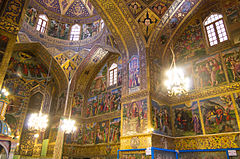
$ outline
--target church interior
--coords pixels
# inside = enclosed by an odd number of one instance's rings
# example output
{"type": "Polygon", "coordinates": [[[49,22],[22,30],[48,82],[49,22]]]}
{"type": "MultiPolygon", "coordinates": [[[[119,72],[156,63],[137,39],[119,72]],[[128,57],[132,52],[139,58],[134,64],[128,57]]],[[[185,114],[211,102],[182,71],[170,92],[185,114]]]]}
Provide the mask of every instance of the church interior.
{"type": "Polygon", "coordinates": [[[140,159],[240,159],[240,0],[0,0],[0,159],[140,159]]]}

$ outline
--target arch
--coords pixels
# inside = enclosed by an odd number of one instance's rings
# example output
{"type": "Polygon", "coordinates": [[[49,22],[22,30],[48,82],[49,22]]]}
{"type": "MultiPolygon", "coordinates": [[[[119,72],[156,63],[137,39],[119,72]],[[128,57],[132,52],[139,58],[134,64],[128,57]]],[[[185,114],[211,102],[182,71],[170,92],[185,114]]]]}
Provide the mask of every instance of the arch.
{"type": "Polygon", "coordinates": [[[128,59],[133,55],[135,55],[145,53],[144,38],[139,34],[140,30],[140,29],[132,14],[130,12],[127,6],[124,1],[117,1],[111,0],[107,1],[103,0],[91,0],[92,5],[94,6],[104,21],[108,28],[111,32],[119,45],[121,52],[122,56],[127,58],[128,59]]]}
{"type": "Polygon", "coordinates": [[[172,40],[175,36],[177,32],[184,24],[187,19],[192,15],[191,13],[198,7],[203,4],[203,0],[197,0],[191,3],[190,7],[184,12],[183,11],[187,2],[179,0],[175,0],[165,13],[159,22],[155,30],[152,34],[149,41],[149,46],[150,46],[149,50],[149,54],[150,58],[156,58],[157,55],[158,56],[157,58],[161,59],[161,62],[164,63],[165,55],[170,44],[172,40]],[[176,18],[178,13],[182,13],[184,14],[180,18],[176,18]],[[155,53],[158,52],[158,54],[156,55],[155,53]]]}
{"type": "Polygon", "coordinates": [[[52,56],[44,46],[41,45],[43,44],[37,43],[16,43],[14,46],[14,47],[13,51],[17,51],[30,52],[42,61],[43,64],[47,67],[49,67],[50,63],[50,60],[53,59],[51,68],[51,72],[53,75],[54,79],[56,79],[58,85],[57,85],[59,90],[65,89],[67,86],[67,78],[64,72],[58,63],[52,56]]]}

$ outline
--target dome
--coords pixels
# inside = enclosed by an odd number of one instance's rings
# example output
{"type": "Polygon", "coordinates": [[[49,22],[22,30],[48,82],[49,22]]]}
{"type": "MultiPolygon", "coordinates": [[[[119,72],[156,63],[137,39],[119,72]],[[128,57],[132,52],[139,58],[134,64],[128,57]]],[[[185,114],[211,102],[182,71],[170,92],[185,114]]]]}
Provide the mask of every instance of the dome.
{"type": "Polygon", "coordinates": [[[30,5],[30,6],[52,18],[66,23],[90,23],[100,19],[100,17],[90,2],[90,0],[31,0],[30,5]]]}

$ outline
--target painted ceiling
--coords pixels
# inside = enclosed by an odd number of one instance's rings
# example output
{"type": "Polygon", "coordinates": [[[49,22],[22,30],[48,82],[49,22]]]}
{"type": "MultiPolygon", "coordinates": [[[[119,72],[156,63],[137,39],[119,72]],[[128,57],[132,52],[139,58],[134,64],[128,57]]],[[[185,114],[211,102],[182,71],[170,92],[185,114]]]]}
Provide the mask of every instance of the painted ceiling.
{"type": "Polygon", "coordinates": [[[35,0],[35,1],[46,9],[55,13],[66,16],[76,18],[84,18],[92,16],[97,14],[94,8],[90,2],[90,0],[35,0]]]}

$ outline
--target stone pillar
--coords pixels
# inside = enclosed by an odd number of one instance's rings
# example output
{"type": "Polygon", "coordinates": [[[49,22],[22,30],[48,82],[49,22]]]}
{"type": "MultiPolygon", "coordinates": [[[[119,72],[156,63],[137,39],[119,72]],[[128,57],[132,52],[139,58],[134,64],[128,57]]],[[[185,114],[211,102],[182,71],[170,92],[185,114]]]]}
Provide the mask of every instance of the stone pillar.
{"type": "Polygon", "coordinates": [[[59,125],[57,136],[57,138],[55,144],[53,156],[54,159],[61,159],[62,157],[63,148],[64,138],[64,133],[60,128],[61,124],[62,126],[62,120],[64,119],[61,119],[59,125]]]}

